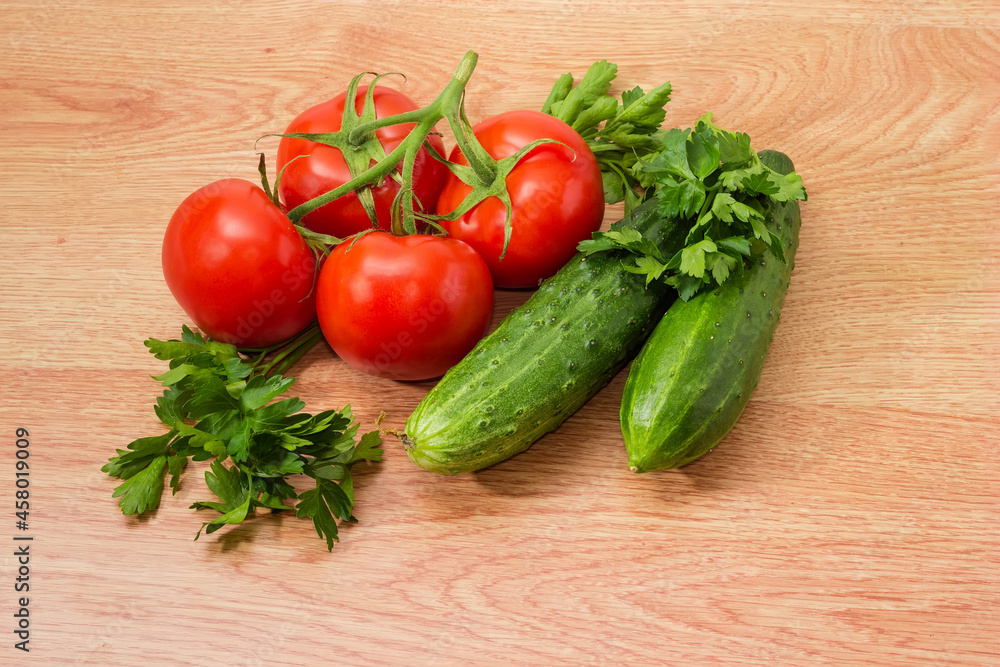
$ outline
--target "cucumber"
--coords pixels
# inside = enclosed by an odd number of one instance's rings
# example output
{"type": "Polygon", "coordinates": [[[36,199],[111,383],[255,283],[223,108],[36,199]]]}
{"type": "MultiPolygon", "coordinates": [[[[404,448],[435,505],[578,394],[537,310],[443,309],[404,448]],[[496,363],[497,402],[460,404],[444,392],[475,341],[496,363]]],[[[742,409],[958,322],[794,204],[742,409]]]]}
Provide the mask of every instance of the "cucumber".
{"type": "MultiPolygon", "coordinates": [[[[643,277],[623,270],[623,261],[631,256],[622,251],[606,251],[586,257],[578,255],[554,276],[546,281],[524,305],[514,310],[457,365],[450,369],[410,415],[401,439],[411,460],[423,468],[437,473],[454,474],[484,468],[523,451],[544,434],[555,429],[607,383],[631,360],[674,297],[674,291],[657,281],[646,288],[643,277]]],[[[666,248],[681,248],[686,229],[657,215],[655,200],[636,208],[625,223],[666,248]]]]}
{"type": "MultiPolygon", "coordinates": [[[[715,290],[704,292],[685,302],[677,300],[661,320],[632,365],[623,393],[620,420],[631,471],[646,472],[683,466],[713,449],[738,420],[759,380],[764,360],[774,333],[793,263],[801,223],[798,202],[770,205],[766,221],[770,232],[780,237],[786,261],[782,262],[768,250],[740,275],[734,275],[715,290]]],[[[793,171],[792,161],[782,153],[763,150],[759,155],[764,163],[783,174],[793,171]]]]}

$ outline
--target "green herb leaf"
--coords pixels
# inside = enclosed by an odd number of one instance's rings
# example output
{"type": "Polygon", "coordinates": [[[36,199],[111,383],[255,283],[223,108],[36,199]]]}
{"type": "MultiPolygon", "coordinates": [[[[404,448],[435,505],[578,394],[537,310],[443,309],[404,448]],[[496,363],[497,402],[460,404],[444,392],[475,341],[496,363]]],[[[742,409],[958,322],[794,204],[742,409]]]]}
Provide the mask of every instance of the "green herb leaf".
{"type": "Polygon", "coordinates": [[[297,398],[288,398],[260,408],[250,413],[246,418],[256,431],[283,432],[286,428],[297,425],[302,418],[294,418],[289,416],[300,411],[305,407],[305,403],[297,398]]]}
{"type": "Polygon", "coordinates": [[[704,284],[702,280],[686,274],[680,274],[667,281],[677,289],[679,297],[686,302],[691,299],[694,295],[704,284]]]}
{"type": "Polygon", "coordinates": [[[579,132],[585,131],[603,122],[615,117],[618,110],[618,101],[611,97],[599,97],[589,107],[581,110],[571,126],[579,132]]]}
{"type": "Polygon", "coordinates": [[[662,261],[659,250],[653,241],[644,237],[634,228],[627,227],[620,223],[612,224],[610,231],[594,233],[594,238],[590,240],[584,240],[578,246],[578,250],[587,255],[611,249],[623,249],[638,255],[647,255],[662,261]]]}
{"type": "Polygon", "coordinates": [[[633,133],[649,138],[660,127],[666,116],[665,105],[669,102],[672,89],[670,82],[666,82],[645,93],[638,86],[622,93],[622,107],[612,123],[605,127],[607,134],[606,138],[612,138],[616,134],[621,132],[621,126],[628,125],[633,128],[633,133]]]}
{"type": "Polygon", "coordinates": [[[721,248],[729,251],[733,253],[737,253],[746,256],[750,256],[750,246],[749,242],[746,238],[739,236],[734,236],[716,241],[717,245],[721,248]]]}
{"type": "Polygon", "coordinates": [[[173,385],[179,382],[198,368],[192,364],[183,363],[173,367],[165,373],[159,376],[154,376],[154,378],[167,386],[173,385]]]}
{"type": "Polygon", "coordinates": [[[706,265],[711,270],[712,276],[716,283],[721,285],[728,277],[731,271],[735,268],[737,260],[733,257],[725,253],[715,252],[706,256],[706,265]]]}
{"type": "Polygon", "coordinates": [[[158,507],[163,492],[163,476],[167,460],[167,456],[161,455],[152,459],[147,466],[136,472],[114,490],[112,497],[116,498],[121,497],[119,503],[122,513],[126,515],[139,514],[154,510],[158,507]]]}
{"type": "Polygon", "coordinates": [[[622,106],[626,109],[632,105],[644,96],[644,92],[640,86],[636,86],[632,89],[623,91],[622,96],[622,106]]]}
{"type": "Polygon", "coordinates": [[[110,458],[108,463],[103,466],[101,470],[113,477],[128,479],[143,471],[157,458],[165,454],[168,450],[176,431],[172,430],[158,436],[137,439],[127,445],[127,450],[117,450],[118,455],[110,458]]]}
{"type": "Polygon", "coordinates": [[[544,113],[552,115],[551,111],[552,105],[565,99],[569,92],[573,86],[573,77],[571,73],[565,73],[556,80],[546,101],[543,105],[541,111],[544,113]]]}
{"type": "Polygon", "coordinates": [[[716,133],[718,142],[723,171],[735,169],[745,165],[755,157],[750,138],[746,133],[723,132],[716,133]]]}
{"type": "Polygon", "coordinates": [[[154,339],[148,339],[144,343],[149,350],[157,359],[162,360],[182,359],[204,351],[204,347],[194,343],[174,340],[168,341],[162,341],[154,339]]]}
{"type": "Polygon", "coordinates": [[[198,540],[203,529],[208,535],[228,524],[237,524],[243,522],[246,518],[251,508],[251,499],[249,494],[244,501],[235,507],[227,511],[220,516],[208,522],[202,524],[194,539],[198,540]]]}
{"type": "Polygon", "coordinates": [[[353,450],[348,465],[364,460],[375,462],[381,461],[384,451],[381,447],[382,443],[381,434],[377,431],[371,431],[363,435],[357,445],[353,450]]]}
{"type": "Polygon", "coordinates": [[[226,506],[231,508],[241,505],[248,492],[241,481],[242,475],[239,469],[235,466],[227,468],[224,464],[217,460],[210,465],[210,470],[205,472],[205,480],[208,487],[226,506]]]}
{"type": "Polygon", "coordinates": [[[234,461],[242,463],[248,460],[254,434],[252,428],[252,424],[248,421],[240,421],[238,426],[226,444],[226,452],[234,461]]]}
{"type": "Polygon", "coordinates": [[[587,239],[578,243],[578,251],[588,255],[619,248],[618,242],[608,237],[603,232],[595,232],[592,239],[587,239]]]}
{"type": "Polygon", "coordinates": [[[707,196],[705,186],[701,181],[691,180],[684,180],[679,182],[672,180],[666,180],[659,188],[659,213],[665,217],[694,217],[704,203],[707,196]]]}
{"type": "Polygon", "coordinates": [[[193,394],[186,407],[189,417],[193,419],[200,419],[214,413],[221,413],[238,410],[239,402],[233,398],[222,380],[215,376],[210,376],[200,380],[193,388],[193,394]]]}
{"type": "Polygon", "coordinates": [[[669,184],[669,177],[679,180],[690,180],[696,178],[688,162],[688,152],[687,148],[690,131],[675,128],[667,131],[662,138],[662,148],[653,160],[647,164],[640,163],[642,170],[659,179],[662,184],[669,184]]]}
{"type": "Polygon", "coordinates": [[[617,66],[603,60],[592,64],[577,87],[571,88],[562,100],[550,104],[548,113],[573,126],[582,112],[595,104],[599,98],[604,97],[610,89],[611,83],[617,76],[617,66]]]}
{"type": "Polygon", "coordinates": [[[803,200],[807,199],[806,193],[800,176],[794,172],[787,174],[781,174],[772,170],[768,169],[768,173],[769,179],[773,185],[777,187],[777,191],[770,193],[771,199],[778,202],[783,202],[795,200],[803,200]]]}
{"type": "Polygon", "coordinates": [[[241,408],[246,411],[251,411],[262,407],[271,400],[286,391],[294,382],[293,378],[283,378],[279,376],[265,377],[257,374],[249,380],[240,397],[241,408]]]}
{"type": "Polygon", "coordinates": [[[705,257],[706,253],[711,253],[717,251],[717,246],[709,238],[705,239],[682,249],[680,271],[696,278],[701,278],[704,274],[706,264],[705,257]]]}
{"type": "Polygon", "coordinates": [[[756,169],[747,170],[747,174],[741,181],[739,187],[741,191],[751,195],[765,195],[769,196],[778,193],[780,189],[779,185],[773,181],[766,167],[762,166],[756,169]]]}
{"type": "Polygon", "coordinates": [[[687,161],[690,169],[699,181],[703,181],[719,167],[720,154],[717,140],[709,132],[698,131],[691,135],[686,143],[687,161]]]}
{"type": "Polygon", "coordinates": [[[348,496],[336,483],[320,478],[316,478],[316,487],[300,494],[298,503],[296,507],[296,516],[312,518],[318,535],[326,541],[328,550],[332,550],[334,541],[339,539],[336,518],[349,521],[352,517],[351,511],[353,504],[348,496]]]}
{"type": "Polygon", "coordinates": [[[667,269],[666,265],[651,257],[643,255],[636,257],[634,266],[625,266],[626,271],[646,276],[646,283],[647,287],[652,281],[660,278],[667,269]]]}
{"type": "Polygon", "coordinates": [[[187,465],[188,459],[185,455],[175,454],[167,458],[168,471],[170,475],[170,485],[172,494],[176,494],[179,487],[181,473],[187,465]]]}

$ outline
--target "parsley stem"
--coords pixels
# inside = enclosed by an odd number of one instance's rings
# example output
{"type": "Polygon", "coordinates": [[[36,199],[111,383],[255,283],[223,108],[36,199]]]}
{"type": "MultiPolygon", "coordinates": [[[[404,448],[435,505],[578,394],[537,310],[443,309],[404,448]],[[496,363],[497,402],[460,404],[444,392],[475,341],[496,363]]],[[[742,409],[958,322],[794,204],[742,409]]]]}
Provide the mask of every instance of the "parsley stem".
{"type": "Polygon", "coordinates": [[[286,346],[291,339],[287,339],[280,342],[266,347],[250,348],[239,348],[239,352],[246,356],[258,355],[262,357],[267,355],[286,346]]]}
{"type": "Polygon", "coordinates": [[[621,147],[616,144],[610,143],[599,143],[592,141],[588,141],[588,145],[595,154],[603,152],[613,151],[622,152],[621,147]]]}
{"type": "Polygon", "coordinates": [[[322,332],[316,322],[301,334],[283,347],[279,353],[265,365],[259,369],[255,368],[255,373],[267,376],[273,373],[279,375],[283,374],[313,347],[322,337],[322,332]]]}
{"type": "Polygon", "coordinates": [[[696,221],[701,219],[701,218],[711,207],[714,202],[715,196],[717,192],[721,187],[722,183],[717,183],[717,184],[706,189],[706,198],[696,218],[696,221]]]}
{"type": "Polygon", "coordinates": [[[317,327],[294,351],[290,351],[287,357],[281,361],[281,363],[272,369],[275,374],[283,375],[319,342],[323,337],[321,330],[317,327]]]}

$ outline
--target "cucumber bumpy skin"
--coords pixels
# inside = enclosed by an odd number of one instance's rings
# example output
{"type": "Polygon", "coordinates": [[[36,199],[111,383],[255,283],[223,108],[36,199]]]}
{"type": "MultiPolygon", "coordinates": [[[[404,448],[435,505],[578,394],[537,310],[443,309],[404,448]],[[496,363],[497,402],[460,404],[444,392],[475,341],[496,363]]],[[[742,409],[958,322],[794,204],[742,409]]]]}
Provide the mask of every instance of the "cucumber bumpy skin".
{"type": "MultiPolygon", "coordinates": [[[[769,231],[781,239],[786,262],[766,251],[740,275],[733,275],[720,287],[700,294],[685,302],[677,300],[657,326],[632,365],[623,393],[620,420],[631,471],[644,472],[680,467],[709,452],[726,435],[739,418],[759,380],[765,357],[773,336],[794,261],[801,221],[798,201],[770,205],[766,220],[769,231]]],[[[784,174],[794,170],[790,158],[775,151],[762,151],[759,155],[766,165],[784,174]]]]}
{"type": "MultiPolygon", "coordinates": [[[[645,287],[644,277],[625,271],[622,263],[631,256],[621,251],[606,251],[586,257],[578,254],[552,278],[548,279],[524,305],[512,311],[491,335],[485,338],[430,391],[408,419],[402,441],[411,460],[421,467],[437,473],[453,474],[485,468],[525,450],[542,435],[557,428],[631,360],[674,297],[673,291],[658,281],[645,287]]],[[[686,230],[657,214],[655,200],[636,208],[625,223],[664,247],[681,248],[686,230]]]]}

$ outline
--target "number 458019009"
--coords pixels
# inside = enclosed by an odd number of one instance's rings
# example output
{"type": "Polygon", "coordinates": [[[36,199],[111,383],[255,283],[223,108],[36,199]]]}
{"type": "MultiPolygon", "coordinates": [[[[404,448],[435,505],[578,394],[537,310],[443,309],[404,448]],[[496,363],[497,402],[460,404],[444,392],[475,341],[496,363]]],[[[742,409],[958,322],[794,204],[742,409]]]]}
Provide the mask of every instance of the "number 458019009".
{"type": "Polygon", "coordinates": [[[22,530],[27,530],[27,523],[29,511],[29,465],[27,460],[30,455],[30,449],[29,431],[22,427],[16,429],[16,483],[15,500],[17,523],[17,527],[22,530]]]}

